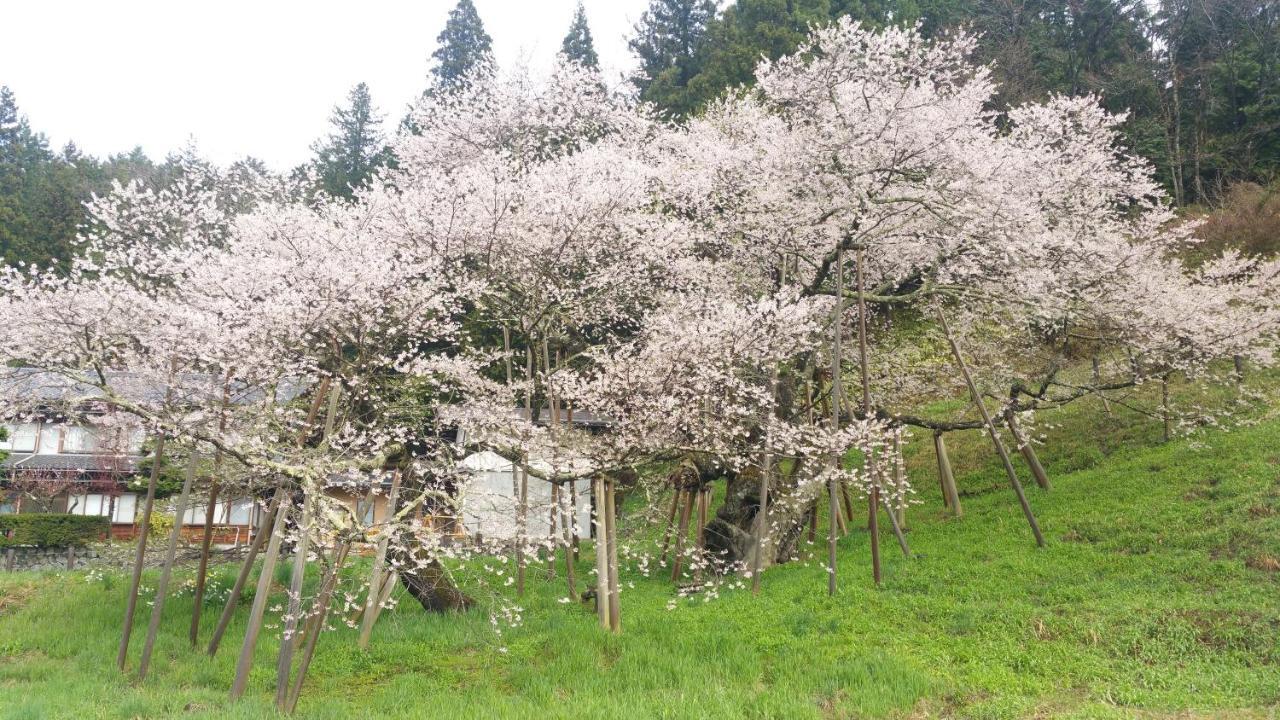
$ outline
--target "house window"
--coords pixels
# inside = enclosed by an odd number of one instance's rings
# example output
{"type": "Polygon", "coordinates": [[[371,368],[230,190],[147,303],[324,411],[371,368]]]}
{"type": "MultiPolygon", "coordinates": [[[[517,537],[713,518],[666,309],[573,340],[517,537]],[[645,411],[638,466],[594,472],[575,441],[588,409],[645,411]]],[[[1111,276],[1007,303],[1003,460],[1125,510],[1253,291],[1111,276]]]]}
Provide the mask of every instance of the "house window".
{"type": "Polygon", "coordinates": [[[99,446],[97,433],[94,429],[78,426],[70,426],[63,429],[62,453],[89,453],[97,451],[99,446]]]}
{"type": "Polygon", "coordinates": [[[115,506],[115,510],[112,516],[112,522],[120,524],[130,524],[135,521],[137,500],[137,495],[133,493],[124,493],[116,498],[115,506]]]}
{"type": "Polygon", "coordinates": [[[49,423],[44,423],[40,428],[37,453],[42,454],[57,454],[59,451],[61,431],[61,426],[49,423]]]}
{"type": "Polygon", "coordinates": [[[228,519],[228,524],[235,525],[250,525],[254,508],[254,503],[252,499],[241,499],[232,503],[228,519]]]}
{"type": "Polygon", "coordinates": [[[16,452],[33,452],[35,449],[38,424],[32,423],[12,425],[7,423],[4,427],[7,433],[7,438],[0,442],[0,449],[16,452]]]}
{"type": "Polygon", "coordinates": [[[136,510],[136,494],[126,493],[115,497],[113,510],[112,496],[101,494],[83,494],[68,496],[68,512],[75,515],[105,516],[111,513],[111,522],[119,524],[128,524],[134,522],[136,510]]]}

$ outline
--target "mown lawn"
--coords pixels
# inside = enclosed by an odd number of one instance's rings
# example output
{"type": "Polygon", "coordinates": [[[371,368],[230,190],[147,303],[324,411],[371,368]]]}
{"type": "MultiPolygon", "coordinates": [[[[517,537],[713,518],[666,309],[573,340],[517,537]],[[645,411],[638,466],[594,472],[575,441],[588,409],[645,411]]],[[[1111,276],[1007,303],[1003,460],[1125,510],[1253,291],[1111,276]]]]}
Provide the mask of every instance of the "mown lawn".
{"type": "MultiPolygon", "coordinates": [[[[668,609],[670,583],[627,572],[621,637],[601,633],[590,610],[560,603],[563,583],[543,578],[531,583],[523,625],[496,635],[485,612],[439,618],[407,602],[381,620],[368,653],[355,649],[355,632],[344,628],[323,637],[298,713],[307,718],[844,718],[879,717],[1053,718],[1212,717],[1274,718],[1280,705],[1280,420],[1273,416],[1249,427],[1161,445],[1159,424],[1121,408],[1108,418],[1092,398],[1045,417],[1042,456],[1055,484],[1047,494],[1026,481],[1049,546],[1037,549],[989,448],[976,432],[949,436],[966,514],[959,520],[942,512],[927,436],[912,442],[908,464],[925,504],[909,513],[910,538],[916,557],[905,561],[885,534],[885,582],[877,589],[869,582],[866,533],[858,528],[841,541],[840,593],[828,599],[823,569],[814,563],[795,563],[768,571],[760,596],[738,591],[668,609]]],[[[270,718],[275,639],[261,642],[249,692],[238,704],[226,700],[242,625],[233,625],[227,645],[215,660],[188,649],[185,638],[192,600],[184,594],[169,600],[153,674],[139,686],[113,668],[125,581],[77,573],[0,575],[0,718],[270,718]]],[[[135,638],[135,658],[146,626],[145,607],[135,638]]],[[[584,575],[592,563],[589,549],[581,557],[584,575]]],[[[233,567],[216,571],[228,586],[233,567]]],[[[218,608],[205,622],[206,639],[218,608]]]]}

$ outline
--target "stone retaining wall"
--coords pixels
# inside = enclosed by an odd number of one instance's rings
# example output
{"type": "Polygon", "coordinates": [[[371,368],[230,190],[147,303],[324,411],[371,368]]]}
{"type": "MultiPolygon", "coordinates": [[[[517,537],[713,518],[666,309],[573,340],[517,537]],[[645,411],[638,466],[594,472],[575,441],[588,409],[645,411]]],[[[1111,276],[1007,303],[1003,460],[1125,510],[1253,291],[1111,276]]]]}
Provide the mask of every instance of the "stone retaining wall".
{"type": "Polygon", "coordinates": [[[70,562],[73,567],[78,568],[85,564],[95,564],[100,556],[99,551],[92,547],[78,547],[70,550],[64,547],[60,548],[17,547],[0,550],[0,569],[17,571],[67,570],[70,562]]]}

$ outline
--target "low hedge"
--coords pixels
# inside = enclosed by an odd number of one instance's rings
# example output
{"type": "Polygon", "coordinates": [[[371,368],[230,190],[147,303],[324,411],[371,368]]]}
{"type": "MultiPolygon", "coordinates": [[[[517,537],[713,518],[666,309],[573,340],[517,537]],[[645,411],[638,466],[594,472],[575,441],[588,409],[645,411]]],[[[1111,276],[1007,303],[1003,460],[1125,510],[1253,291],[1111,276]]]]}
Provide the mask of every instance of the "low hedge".
{"type": "Polygon", "coordinates": [[[58,547],[79,546],[107,538],[111,530],[108,517],[50,513],[0,514],[0,548],[14,546],[58,547]]]}

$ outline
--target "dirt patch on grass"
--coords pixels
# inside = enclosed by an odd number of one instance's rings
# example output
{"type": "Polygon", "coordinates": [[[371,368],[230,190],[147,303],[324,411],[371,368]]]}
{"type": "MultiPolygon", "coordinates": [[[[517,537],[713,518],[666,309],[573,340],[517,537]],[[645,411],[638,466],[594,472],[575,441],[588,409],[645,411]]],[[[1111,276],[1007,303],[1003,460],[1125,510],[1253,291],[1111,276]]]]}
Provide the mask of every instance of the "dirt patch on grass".
{"type": "Polygon", "coordinates": [[[1280,572],[1280,559],[1265,553],[1252,556],[1246,560],[1246,565],[1254,569],[1270,572],[1280,572]]]}
{"type": "Polygon", "coordinates": [[[25,582],[0,587],[0,616],[12,613],[25,606],[38,589],[37,582],[25,582]]]}

